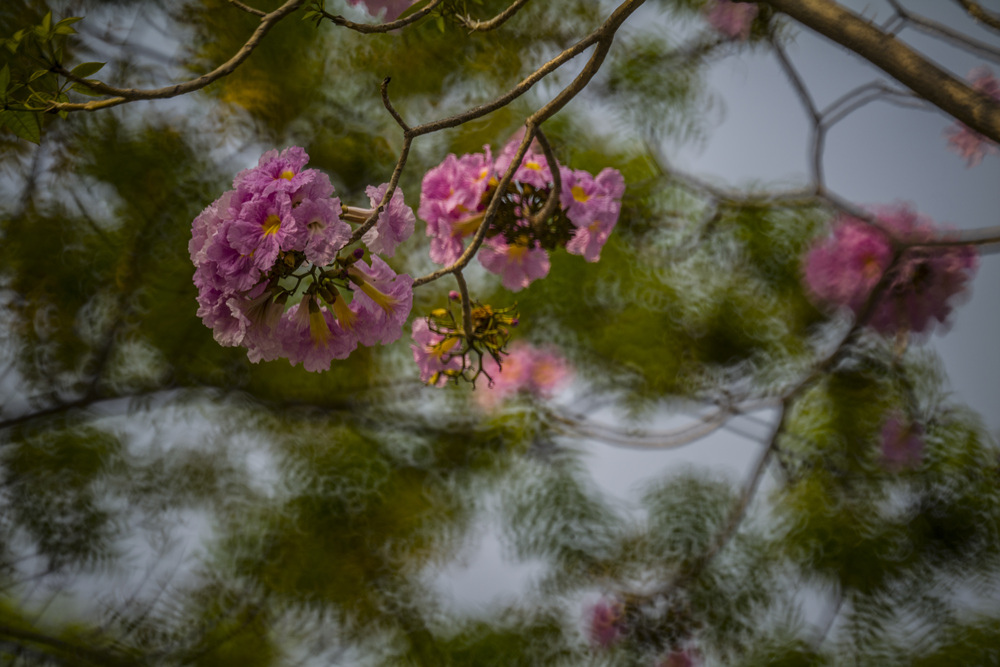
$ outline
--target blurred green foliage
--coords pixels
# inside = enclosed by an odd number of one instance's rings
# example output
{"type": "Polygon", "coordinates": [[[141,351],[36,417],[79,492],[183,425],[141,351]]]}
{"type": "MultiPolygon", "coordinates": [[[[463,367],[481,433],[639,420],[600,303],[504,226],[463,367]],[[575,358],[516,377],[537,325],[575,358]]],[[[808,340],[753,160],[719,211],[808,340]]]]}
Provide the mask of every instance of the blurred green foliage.
{"type": "MultiPolygon", "coordinates": [[[[61,117],[23,112],[31,94],[90,100],[48,71],[30,82],[32,49],[76,63],[107,61],[101,80],[125,87],[204,72],[231,57],[259,20],[224,2],[72,2],[81,35],[54,34],[68,3],[9,0],[0,7],[0,38],[48,24],[36,37],[0,44],[6,131],[0,131],[0,279],[4,406],[0,412],[0,654],[13,664],[119,664],[654,665],[673,651],[692,649],[711,665],[994,664],[999,625],[995,603],[1000,562],[1000,475],[997,447],[974,416],[941,397],[944,380],[930,355],[858,337],[790,399],[774,449],[773,474],[739,525],[731,521],[746,492],[730,480],[691,470],[658,476],[629,508],[591,481],[572,419],[523,397],[496,413],[475,406],[468,387],[428,388],[418,384],[406,344],[360,350],[320,375],[278,361],[251,365],[240,350],[219,347],[197,317],[187,246],[192,219],[265,149],[301,144],[332,179],[345,203],[365,206],[364,187],[388,180],[402,138],[378,97],[378,82],[390,75],[393,103],[411,124],[442,117],[491,99],[599,24],[611,5],[580,0],[530,3],[499,31],[478,34],[434,17],[397,33],[367,36],[293,16],[278,24],[244,66],[194,96],[61,117]],[[509,560],[534,568],[521,594],[469,612],[457,610],[437,581],[471,558],[488,533],[509,560]],[[919,464],[900,471],[884,465],[880,434],[888,415],[900,413],[922,425],[925,445],[919,464]],[[624,632],[614,647],[596,647],[587,638],[588,607],[600,596],[622,603],[624,632]],[[829,632],[803,618],[818,608],[831,617],[829,632]]],[[[548,278],[513,296],[490,277],[469,271],[474,297],[501,307],[517,301],[523,338],[558,345],[576,366],[581,406],[621,406],[631,420],[692,401],[780,397],[811,369],[844,321],[815,308],[801,288],[799,259],[830,215],[818,206],[718,200],[660,170],[640,138],[701,136],[709,96],[702,83],[706,62],[724,45],[704,31],[660,32],[670,20],[692,20],[702,3],[660,1],[645,8],[638,26],[623,33],[592,88],[544,127],[560,160],[579,169],[619,168],[628,185],[622,217],[598,264],[559,252],[548,278]]],[[[493,115],[416,141],[400,186],[415,208],[422,174],[446,155],[502,146],[527,115],[557,89],[547,82],[493,115]]],[[[429,270],[422,225],[393,265],[416,275],[429,270]]],[[[443,305],[452,285],[446,277],[415,294],[416,314],[443,305]]],[[[449,3],[485,19],[507,6],[499,0],[449,3]]],[[[353,11],[330,0],[328,11],[353,11]]]]}

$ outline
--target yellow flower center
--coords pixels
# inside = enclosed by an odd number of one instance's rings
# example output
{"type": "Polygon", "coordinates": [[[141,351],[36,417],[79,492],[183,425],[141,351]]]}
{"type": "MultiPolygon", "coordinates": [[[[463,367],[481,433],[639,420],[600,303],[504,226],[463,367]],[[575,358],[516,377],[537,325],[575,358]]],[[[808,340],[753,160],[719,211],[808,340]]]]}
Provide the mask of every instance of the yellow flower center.
{"type": "Polygon", "coordinates": [[[576,185],[571,188],[571,193],[574,199],[578,202],[584,203],[588,201],[590,197],[579,185],[576,185]]]}
{"type": "Polygon", "coordinates": [[[279,216],[275,214],[270,214],[262,224],[263,231],[265,236],[276,234],[279,230],[281,225],[281,220],[279,216]]]}
{"type": "Polygon", "coordinates": [[[529,161],[523,165],[527,168],[536,171],[541,171],[541,165],[537,162],[533,161],[529,161]]]}
{"type": "Polygon", "coordinates": [[[285,179],[290,181],[294,178],[295,174],[292,170],[286,170],[280,173],[279,178],[285,179]]]}

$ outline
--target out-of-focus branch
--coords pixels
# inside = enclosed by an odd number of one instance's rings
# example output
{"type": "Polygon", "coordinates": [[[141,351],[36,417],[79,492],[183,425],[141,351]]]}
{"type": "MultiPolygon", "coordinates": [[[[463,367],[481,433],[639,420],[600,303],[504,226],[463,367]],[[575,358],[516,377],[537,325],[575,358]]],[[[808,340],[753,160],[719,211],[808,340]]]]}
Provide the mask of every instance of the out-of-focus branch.
{"type": "Polygon", "coordinates": [[[772,7],[856,53],[884,71],[945,112],[981,134],[1000,143],[1000,103],[950,74],[907,45],[863,18],[831,0],[766,0],[772,7]]]}
{"type": "Polygon", "coordinates": [[[516,14],[530,0],[516,0],[502,12],[490,19],[483,21],[479,21],[467,16],[459,19],[460,23],[471,31],[488,31],[496,29],[516,14]]]}
{"type": "Polygon", "coordinates": [[[961,32],[908,10],[897,0],[887,0],[905,24],[911,24],[917,29],[926,34],[936,37],[953,44],[970,52],[989,59],[1000,62],[1000,50],[992,45],[972,38],[961,32]]]}
{"type": "Polygon", "coordinates": [[[266,16],[266,12],[248,6],[238,0],[228,0],[229,3],[245,12],[249,13],[256,16],[262,17],[266,16]]]}
{"type": "Polygon", "coordinates": [[[299,8],[305,0],[288,0],[274,11],[262,17],[261,22],[247,41],[232,58],[215,69],[197,78],[181,83],[154,89],[133,89],[113,87],[103,83],[74,76],[71,72],[60,65],[53,67],[53,71],[96,92],[114,96],[106,99],[82,103],[55,103],[46,108],[47,112],[72,111],[91,111],[115,106],[133,101],[171,98],[190,93],[200,89],[232,73],[250,56],[270,30],[279,22],[299,8]]]}
{"type": "Polygon", "coordinates": [[[366,24],[353,22],[340,15],[334,15],[322,10],[320,12],[323,17],[338,25],[363,34],[384,33],[403,28],[414,23],[427,15],[445,0],[435,0],[426,7],[405,18],[389,22],[377,24],[366,24]]]}
{"type": "Polygon", "coordinates": [[[956,0],[967,12],[971,16],[986,25],[996,30],[1000,30],[1000,14],[992,12],[984,8],[978,3],[971,0],[956,0]]]}

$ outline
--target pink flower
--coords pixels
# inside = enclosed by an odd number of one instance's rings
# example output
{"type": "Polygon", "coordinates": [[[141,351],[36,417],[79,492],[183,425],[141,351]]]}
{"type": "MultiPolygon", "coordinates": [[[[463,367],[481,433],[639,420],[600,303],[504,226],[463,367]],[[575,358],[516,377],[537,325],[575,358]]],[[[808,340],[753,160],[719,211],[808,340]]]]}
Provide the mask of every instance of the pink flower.
{"type": "Polygon", "coordinates": [[[450,264],[457,260],[464,248],[463,239],[476,231],[481,224],[485,207],[483,199],[493,173],[492,158],[489,146],[484,146],[484,153],[463,155],[460,159],[449,153],[444,162],[428,171],[423,178],[418,215],[427,222],[427,234],[431,239],[430,259],[440,264],[450,264]]]}
{"type": "Polygon", "coordinates": [[[358,341],[357,337],[343,329],[326,307],[319,306],[314,298],[308,297],[303,299],[294,311],[290,310],[284,314],[279,325],[279,335],[282,341],[283,350],[292,366],[301,362],[307,371],[320,372],[327,370],[334,359],[344,359],[356,348],[358,341]]]}
{"type": "Polygon", "coordinates": [[[880,435],[881,443],[881,455],[882,461],[886,468],[893,471],[915,468],[919,466],[923,458],[924,442],[922,438],[923,430],[918,423],[906,423],[900,414],[894,413],[887,418],[884,424],[880,435]]]}
{"type": "MultiPolygon", "coordinates": [[[[1000,149],[996,143],[962,123],[958,122],[944,131],[948,139],[948,147],[967,161],[967,167],[977,166],[987,154],[995,154],[1000,153],[1000,149]]],[[[1000,102],[1000,82],[988,67],[979,67],[972,70],[968,76],[973,88],[1000,102]]]]}
{"type": "Polygon", "coordinates": [[[350,309],[357,314],[358,318],[353,327],[363,345],[370,346],[377,342],[388,344],[398,339],[412,307],[412,277],[406,274],[397,274],[379,256],[371,255],[371,266],[366,266],[363,260],[358,260],[347,270],[354,287],[354,293],[350,309]]]}
{"type": "Polygon", "coordinates": [[[587,632],[593,646],[600,648],[607,648],[618,642],[626,634],[625,621],[625,607],[623,603],[617,600],[601,600],[593,605],[588,612],[587,632]]]}
{"type": "Polygon", "coordinates": [[[345,246],[351,235],[350,226],[340,218],[341,208],[339,198],[324,198],[322,199],[307,199],[292,210],[292,216],[297,222],[297,237],[295,241],[295,249],[303,249],[307,260],[318,266],[327,265],[335,259],[338,251],[345,246]]]}
{"type": "Polygon", "coordinates": [[[284,192],[275,192],[270,196],[255,199],[244,204],[238,218],[228,230],[227,240],[232,248],[244,256],[253,256],[253,265],[262,271],[269,270],[277,257],[279,250],[289,250],[295,246],[297,224],[292,214],[292,202],[284,192]]]}
{"type": "Polygon", "coordinates": [[[438,386],[444,385],[448,378],[444,371],[462,371],[462,357],[452,355],[461,349],[461,340],[457,337],[446,337],[430,330],[428,318],[415,319],[412,325],[412,337],[415,344],[411,346],[415,362],[419,368],[421,381],[438,386]]]}
{"type": "MultiPolygon", "coordinates": [[[[412,236],[415,225],[415,217],[413,211],[404,203],[404,196],[401,189],[397,188],[374,226],[362,236],[362,240],[372,253],[379,253],[390,257],[394,255],[396,246],[412,236]]],[[[366,192],[374,209],[380,202],[388,187],[387,183],[377,187],[367,186],[366,192]]]]}
{"type": "Polygon", "coordinates": [[[731,39],[743,41],[749,39],[752,23],[758,12],[758,5],[750,3],[734,2],[728,0],[710,0],[703,10],[706,21],[716,30],[731,39]]]}
{"type": "Polygon", "coordinates": [[[415,0],[348,0],[349,4],[353,6],[360,4],[364,4],[367,11],[373,16],[378,16],[380,12],[384,9],[385,13],[383,20],[387,22],[397,19],[415,0]]]}
{"type": "MultiPolygon", "coordinates": [[[[917,333],[931,330],[936,322],[945,323],[953,307],[951,301],[966,291],[966,286],[977,265],[977,254],[972,246],[929,246],[906,249],[892,271],[888,283],[873,307],[867,324],[880,333],[891,334],[903,329],[917,333]]],[[[835,223],[833,237],[815,245],[805,258],[804,280],[814,299],[820,302],[847,307],[858,314],[891,262],[893,253],[891,241],[882,232],[860,220],[842,215],[835,223]]],[[[932,239],[937,235],[933,223],[905,205],[875,210],[876,219],[902,243],[916,243],[932,239]]]]}
{"type": "Polygon", "coordinates": [[[586,171],[563,168],[561,172],[562,187],[560,195],[560,203],[569,219],[576,227],[573,238],[566,244],[566,252],[583,256],[589,262],[599,261],[600,252],[617,222],[621,208],[621,201],[625,188],[624,179],[619,171],[609,168],[602,170],[596,178],[586,171]]]}
{"type": "Polygon", "coordinates": [[[533,248],[521,243],[509,244],[501,235],[485,240],[477,255],[482,265],[491,272],[501,276],[503,286],[512,291],[518,291],[528,286],[532,281],[546,276],[550,268],[550,263],[547,252],[541,248],[533,248]]]}
{"type": "Polygon", "coordinates": [[[567,361],[553,348],[538,348],[520,341],[511,345],[509,352],[503,359],[501,368],[491,357],[484,358],[483,369],[492,381],[476,387],[476,399],[484,408],[491,409],[504,400],[519,392],[524,392],[538,397],[549,398],[568,383],[572,376],[572,371],[567,361]]]}

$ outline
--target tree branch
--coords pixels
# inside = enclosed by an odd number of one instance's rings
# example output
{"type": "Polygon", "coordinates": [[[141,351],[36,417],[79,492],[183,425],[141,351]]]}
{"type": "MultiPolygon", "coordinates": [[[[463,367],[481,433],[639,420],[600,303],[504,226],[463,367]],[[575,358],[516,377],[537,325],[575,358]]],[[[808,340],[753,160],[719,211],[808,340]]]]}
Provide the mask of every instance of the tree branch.
{"type": "Polygon", "coordinates": [[[45,110],[52,113],[62,111],[91,111],[115,106],[133,101],[171,98],[196,91],[232,73],[249,57],[270,30],[280,21],[295,11],[306,0],[287,0],[281,7],[263,17],[261,22],[248,40],[232,58],[207,74],[185,82],[155,89],[134,89],[118,88],[93,80],[84,79],[75,76],[61,65],[51,68],[57,73],[72,81],[100,93],[115,96],[110,98],[83,103],[54,103],[45,110]]]}
{"type": "Polygon", "coordinates": [[[985,9],[976,2],[969,0],[956,0],[967,12],[971,16],[986,25],[996,30],[1000,30],[1000,14],[995,13],[985,9]]]}
{"type": "Polygon", "coordinates": [[[484,21],[479,21],[466,16],[459,19],[460,23],[471,31],[490,31],[499,27],[517,13],[530,0],[515,0],[512,4],[499,14],[488,20],[484,21]]]}
{"type": "Polygon", "coordinates": [[[1000,142],[1000,103],[955,77],[902,42],[832,0],[767,0],[768,5],[858,54],[948,114],[974,130],[995,141],[1000,142]]]}

